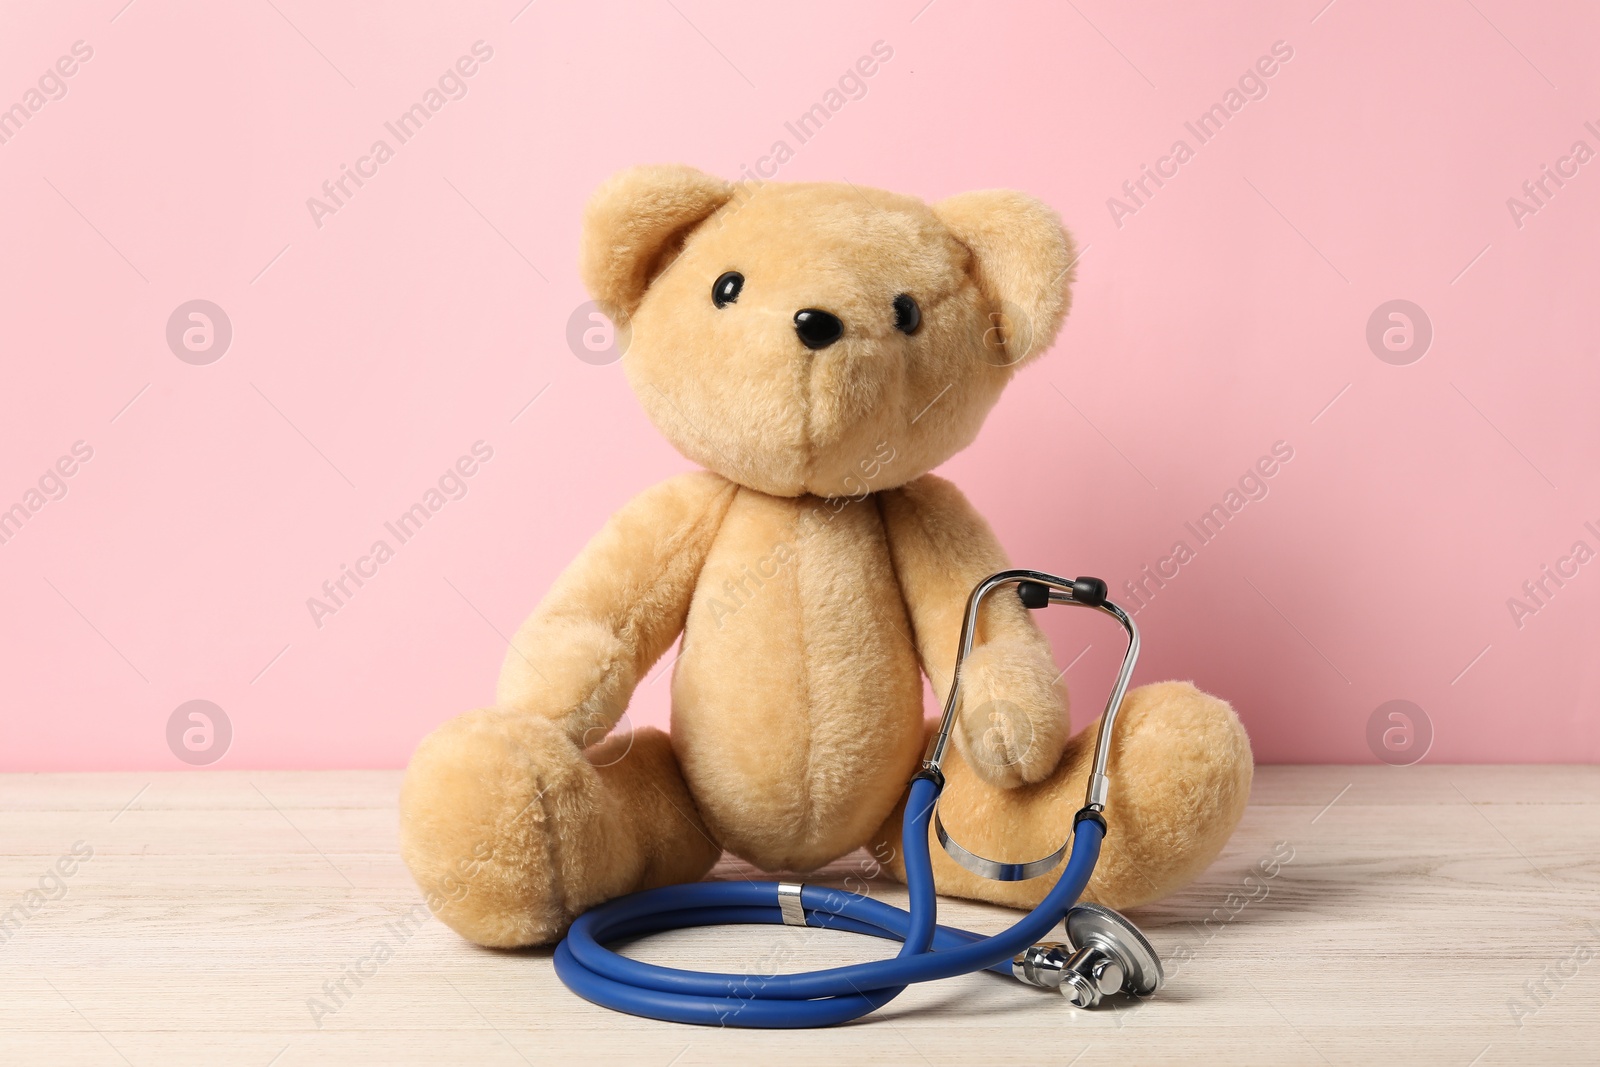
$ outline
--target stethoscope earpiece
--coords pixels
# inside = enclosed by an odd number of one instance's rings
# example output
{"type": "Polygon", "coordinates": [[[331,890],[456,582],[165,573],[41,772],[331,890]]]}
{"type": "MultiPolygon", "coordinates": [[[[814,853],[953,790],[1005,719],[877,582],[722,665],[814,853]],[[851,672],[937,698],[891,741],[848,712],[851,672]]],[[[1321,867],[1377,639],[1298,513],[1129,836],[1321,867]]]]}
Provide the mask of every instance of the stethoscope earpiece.
{"type": "MultiPolygon", "coordinates": [[[[961,703],[962,666],[974,646],[979,609],[987,596],[1004,585],[1014,585],[1024,606],[1033,611],[1057,604],[1090,608],[1113,618],[1122,626],[1128,639],[1124,657],[1101,719],[1083,808],[1079,814],[1090,813],[1098,817],[1104,810],[1109,792],[1107,768],[1116,719],[1139,655],[1140,641],[1136,625],[1123,609],[1108,600],[1106,582],[1094,577],[1065,578],[1033,570],[1015,569],[995,573],[978,584],[970,594],[965,611],[954,668],[940,723],[918,774],[929,777],[942,788],[944,781],[942,768],[961,703]]],[[[979,876],[998,881],[1018,881],[1038,877],[1055,868],[1067,853],[1072,838],[1068,837],[1054,853],[1025,862],[1003,862],[980,856],[962,846],[943,824],[936,804],[933,818],[936,837],[946,853],[960,866],[979,876]]]]}

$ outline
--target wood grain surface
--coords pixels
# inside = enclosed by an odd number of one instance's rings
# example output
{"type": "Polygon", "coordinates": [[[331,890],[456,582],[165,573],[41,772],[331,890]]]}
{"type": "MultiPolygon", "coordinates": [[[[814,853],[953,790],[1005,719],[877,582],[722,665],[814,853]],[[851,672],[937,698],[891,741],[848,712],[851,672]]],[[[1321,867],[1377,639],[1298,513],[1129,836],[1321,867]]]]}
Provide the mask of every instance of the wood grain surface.
{"type": "MultiPolygon", "coordinates": [[[[1286,767],[1259,768],[1251,806],[1225,853],[1196,884],[1135,916],[1167,961],[1170,982],[1156,998],[1082,1013],[1055,996],[986,973],[913,988],[866,1021],[821,1032],[761,1032],[672,1026],[610,1013],[573,997],[555,980],[548,951],[509,953],[476,949],[428,916],[396,852],[396,772],[0,775],[0,1062],[8,1064],[539,1064],[591,1060],[654,1067],[720,1062],[761,1064],[1279,1064],[1600,1062],[1600,767],[1286,767]]],[[[750,973],[799,970],[882,957],[882,941],[777,926],[709,929],[653,938],[628,950],[649,961],[750,973]]],[[[982,931],[997,931],[1014,913],[947,900],[940,920],[982,931]]],[[[812,880],[840,884],[871,866],[853,855],[812,880]]],[[[875,881],[872,894],[903,905],[900,887],[875,881]]],[[[717,877],[755,875],[725,860],[717,877]]]]}

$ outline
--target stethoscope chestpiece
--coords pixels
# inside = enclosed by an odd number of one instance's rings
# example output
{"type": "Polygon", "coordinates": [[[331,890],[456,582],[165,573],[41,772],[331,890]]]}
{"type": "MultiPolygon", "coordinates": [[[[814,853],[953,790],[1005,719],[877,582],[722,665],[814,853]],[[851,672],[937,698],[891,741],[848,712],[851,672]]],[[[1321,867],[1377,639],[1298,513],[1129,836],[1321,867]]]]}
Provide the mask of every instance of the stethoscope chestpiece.
{"type": "Polygon", "coordinates": [[[1132,922],[1113,909],[1090,903],[1079,904],[1068,912],[1065,923],[1070,944],[1044,943],[1031,946],[1012,960],[1012,975],[1027,984],[1059,990],[1073,1005],[1083,1008],[1095,1008],[1104,997],[1120,992],[1139,997],[1149,996],[1159,989],[1165,975],[1155,949],[1132,922]]]}

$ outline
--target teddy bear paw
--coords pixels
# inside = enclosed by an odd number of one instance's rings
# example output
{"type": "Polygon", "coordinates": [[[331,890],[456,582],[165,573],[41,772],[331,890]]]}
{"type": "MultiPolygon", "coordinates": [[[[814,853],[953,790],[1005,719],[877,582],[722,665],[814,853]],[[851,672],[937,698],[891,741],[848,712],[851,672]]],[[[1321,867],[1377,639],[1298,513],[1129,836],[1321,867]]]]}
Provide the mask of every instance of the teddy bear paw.
{"type": "Polygon", "coordinates": [[[1018,641],[992,641],[974,648],[962,665],[962,702],[956,737],[961,752],[976,773],[991,784],[1008,787],[1044,780],[1056,766],[1065,745],[1067,722],[1062,692],[1056,683],[1058,673],[1046,648],[1018,641]]]}
{"type": "Polygon", "coordinates": [[[408,770],[401,795],[401,851],[435,916],[470,940],[492,947],[515,947],[549,942],[559,936],[573,917],[568,907],[571,858],[562,841],[581,831],[599,805],[599,781],[577,745],[556,724],[526,713],[493,708],[476,710],[446,723],[422,742],[408,770]]]}

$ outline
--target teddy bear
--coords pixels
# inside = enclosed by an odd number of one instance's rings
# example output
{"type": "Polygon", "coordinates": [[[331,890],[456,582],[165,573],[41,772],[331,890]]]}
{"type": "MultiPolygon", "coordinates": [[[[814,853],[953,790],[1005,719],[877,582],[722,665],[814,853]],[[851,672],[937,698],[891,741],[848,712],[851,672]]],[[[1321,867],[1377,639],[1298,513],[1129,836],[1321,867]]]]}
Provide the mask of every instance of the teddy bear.
{"type": "MultiPolygon", "coordinates": [[[[621,365],[648,419],[697,469],[645,490],[614,515],[557,580],[510,642],[493,703],[446,722],[419,744],[401,786],[401,854],[437,917],[472,942],[500,948],[554,943],[584,910],[632,891],[703,878],[725,851],[767,871],[809,872],[864,846],[897,878],[903,795],[928,742],[923,676],[944,703],[966,600],[976,582],[1011,565],[994,532],[956,486],[929,472],[970,443],[1014,374],[1049,348],[1069,309],[1075,246],[1055,212],[1027,194],[998,190],[961,193],[935,203],[846,183],[730,183],[687,166],[644,166],[622,171],[595,191],[582,219],[581,280],[626,341],[621,365]],[[670,729],[614,730],[637,684],[681,638],[672,672],[670,729]]],[[[966,848],[1007,861],[1047,855],[1068,835],[1087,780],[1096,723],[1070,737],[1066,695],[1048,641],[1016,595],[986,600],[963,676],[941,818],[966,848]]],[[[1110,759],[1109,839],[1084,898],[1123,909],[1173,893],[1213,861],[1244,811],[1253,772],[1248,739],[1231,706],[1185,682],[1159,682],[1126,694],[1110,759]]],[[[997,883],[970,873],[933,848],[938,892],[1019,907],[1034,907],[1056,878],[997,883]]]]}

